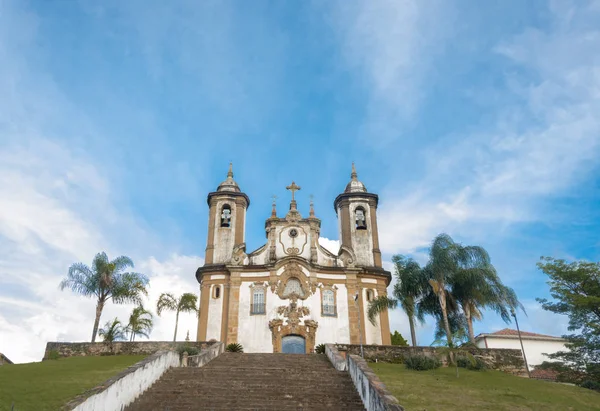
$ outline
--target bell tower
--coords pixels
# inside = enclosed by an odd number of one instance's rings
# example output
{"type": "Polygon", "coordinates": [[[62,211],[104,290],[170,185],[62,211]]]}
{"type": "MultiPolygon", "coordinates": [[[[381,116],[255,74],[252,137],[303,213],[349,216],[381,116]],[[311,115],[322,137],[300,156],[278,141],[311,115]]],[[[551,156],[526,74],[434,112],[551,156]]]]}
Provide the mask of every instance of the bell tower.
{"type": "Polygon", "coordinates": [[[234,247],[244,244],[245,240],[245,223],[246,211],[250,203],[248,196],[242,192],[233,178],[232,164],[230,163],[226,180],[221,183],[215,192],[209,193],[207,201],[209,206],[208,234],[205,258],[205,264],[223,264],[228,263],[231,259],[234,247]]]}
{"type": "Polygon", "coordinates": [[[376,212],[378,203],[378,195],[367,192],[365,185],[358,180],[356,169],[353,162],[350,182],[347,185],[343,193],[337,196],[334,202],[334,207],[338,216],[338,220],[341,245],[341,250],[346,249],[352,250],[355,257],[354,263],[359,266],[368,267],[382,267],[381,253],[379,248],[379,244],[376,212]]]}

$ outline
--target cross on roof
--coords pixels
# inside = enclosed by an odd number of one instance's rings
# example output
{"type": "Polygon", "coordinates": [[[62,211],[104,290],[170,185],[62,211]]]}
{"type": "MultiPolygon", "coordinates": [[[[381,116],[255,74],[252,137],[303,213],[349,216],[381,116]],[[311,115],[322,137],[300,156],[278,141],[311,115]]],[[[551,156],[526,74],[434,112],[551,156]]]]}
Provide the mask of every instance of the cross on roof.
{"type": "Polygon", "coordinates": [[[297,191],[301,189],[301,187],[297,185],[296,185],[294,181],[293,180],[291,185],[286,187],[286,189],[291,191],[292,193],[292,201],[295,201],[294,195],[296,190],[297,191]]]}

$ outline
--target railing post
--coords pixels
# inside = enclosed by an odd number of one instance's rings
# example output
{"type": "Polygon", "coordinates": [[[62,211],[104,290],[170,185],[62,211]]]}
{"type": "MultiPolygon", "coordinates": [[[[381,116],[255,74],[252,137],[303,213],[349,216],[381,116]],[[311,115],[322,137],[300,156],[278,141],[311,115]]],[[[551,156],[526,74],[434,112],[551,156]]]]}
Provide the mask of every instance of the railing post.
{"type": "Polygon", "coordinates": [[[186,350],[183,354],[182,359],[182,367],[188,367],[188,353],[186,350]]]}

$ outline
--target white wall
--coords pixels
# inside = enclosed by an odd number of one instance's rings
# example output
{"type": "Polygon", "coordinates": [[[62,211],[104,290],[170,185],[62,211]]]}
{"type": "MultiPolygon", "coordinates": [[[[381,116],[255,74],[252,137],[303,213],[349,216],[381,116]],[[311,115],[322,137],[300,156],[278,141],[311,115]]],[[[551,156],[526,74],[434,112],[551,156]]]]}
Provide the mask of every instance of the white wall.
{"type": "Polygon", "coordinates": [[[173,351],[169,351],[157,355],[157,357],[143,366],[128,374],[116,381],[106,389],[90,397],[73,409],[75,411],[120,411],[125,406],[131,403],[157,380],[171,367],[179,366],[179,354],[173,351]]]}
{"type": "MultiPolygon", "coordinates": [[[[251,286],[254,282],[242,282],[240,289],[240,295],[238,325],[238,342],[243,345],[245,353],[262,352],[266,353],[273,352],[272,334],[268,326],[270,320],[282,317],[277,314],[277,307],[289,305],[289,300],[283,300],[268,287],[266,293],[266,315],[250,315],[251,295],[251,286]]],[[[348,293],[345,285],[339,283],[337,293],[337,317],[321,317],[321,295],[319,289],[305,300],[298,300],[298,306],[307,306],[310,310],[310,315],[302,318],[318,321],[315,344],[326,343],[350,343],[348,312],[348,293]]]]}
{"type": "MultiPolygon", "coordinates": [[[[559,341],[532,340],[524,338],[523,337],[523,346],[528,364],[532,366],[538,365],[545,361],[552,361],[543,353],[554,353],[563,350],[567,350],[563,342],[559,341]]],[[[505,348],[521,350],[521,346],[518,338],[503,338],[485,337],[487,341],[487,348],[505,348]]],[[[483,338],[476,344],[481,348],[486,348],[483,338]]]]}
{"type": "Polygon", "coordinates": [[[222,323],[223,303],[224,299],[223,297],[224,289],[223,285],[211,285],[210,290],[209,297],[208,312],[207,333],[206,337],[207,341],[214,339],[221,342],[221,331],[222,323]],[[218,286],[221,288],[220,293],[220,297],[217,299],[213,298],[214,292],[214,287],[218,286]]]}
{"type": "MultiPolygon", "coordinates": [[[[367,288],[363,288],[362,292],[363,306],[363,311],[362,315],[363,321],[365,325],[365,344],[375,344],[382,345],[382,339],[379,321],[379,316],[376,317],[375,326],[370,322],[368,318],[368,309],[369,303],[367,300],[367,288]]],[[[376,280],[371,280],[375,282],[375,284],[366,282],[371,279],[362,279],[362,286],[367,287],[373,291],[374,299],[379,295],[375,289],[376,285],[376,280]]]]}

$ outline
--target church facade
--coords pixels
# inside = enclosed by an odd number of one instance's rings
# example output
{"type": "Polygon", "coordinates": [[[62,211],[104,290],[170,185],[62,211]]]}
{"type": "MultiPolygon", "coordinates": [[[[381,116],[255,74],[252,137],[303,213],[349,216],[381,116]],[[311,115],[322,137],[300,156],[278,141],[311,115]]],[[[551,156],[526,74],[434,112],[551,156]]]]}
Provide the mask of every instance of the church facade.
{"type": "Polygon", "coordinates": [[[323,343],[390,344],[388,312],[381,313],[373,325],[367,318],[367,309],[370,300],[386,293],[391,277],[390,273],[383,269],[378,237],[377,218],[378,195],[369,192],[359,180],[353,164],[350,181],[343,192],[335,198],[334,205],[338,220],[340,248],[336,255],[319,244],[321,221],[315,215],[312,203],[309,217],[303,218],[297,209],[295,192],[300,189],[294,182],[286,188],[291,191],[291,202],[286,217],[278,217],[274,202],[270,217],[265,220],[266,245],[248,253],[245,244],[245,222],[250,200],[234,180],[231,165],[226,179],[215,191],[208,194],[209,215],[208,234],[204,266],[197,269],[196,277],[200,285],[200,310],[197,334],[197,341],[219,340],[227,343],[240,343],[246,352],[312,352],[316,345],[323,343]]]}

